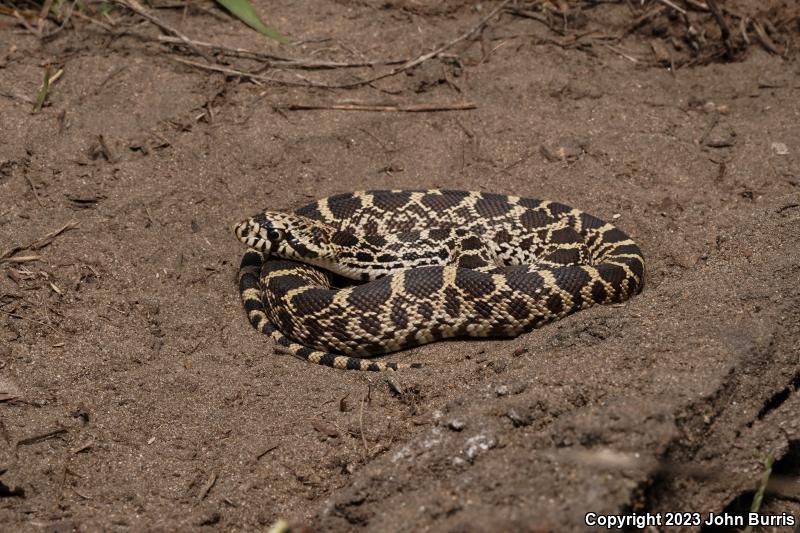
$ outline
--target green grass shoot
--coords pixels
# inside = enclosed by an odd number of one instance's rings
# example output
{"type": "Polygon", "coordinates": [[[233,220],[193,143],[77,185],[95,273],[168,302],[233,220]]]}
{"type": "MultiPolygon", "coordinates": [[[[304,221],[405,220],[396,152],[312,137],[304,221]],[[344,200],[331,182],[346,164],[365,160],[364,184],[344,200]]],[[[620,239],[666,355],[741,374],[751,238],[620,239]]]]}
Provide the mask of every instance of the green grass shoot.
{"type": "Polygon", "coordinates": [[[240,20],[252,28],[258,31],[267,37],[281,43],[288,43],[288,39],[282,35],[275,29],[263,23],[249,0],[215,0],[221,5],[240,20]]]}
{"type": "MultiPolygon", "coordinates": [[[[764,469],[760,483],[750,508],[750,513],[757,513],[759,510],[762,503],[764,494],[771,474],[774,458],[771,453],[764,461],[764,469]]],[[[752,533],[752,526],[748,525],[743,531],[742,533],[752,533]]]]}
{"type": "Polygon", "coordinates": [[[50,81],[50,70],[48,67],[45,71],[43,80],[42,84],[39,89],[32,111],[35,114],[40,112],[46,100],[49,93],[50,81]]]}

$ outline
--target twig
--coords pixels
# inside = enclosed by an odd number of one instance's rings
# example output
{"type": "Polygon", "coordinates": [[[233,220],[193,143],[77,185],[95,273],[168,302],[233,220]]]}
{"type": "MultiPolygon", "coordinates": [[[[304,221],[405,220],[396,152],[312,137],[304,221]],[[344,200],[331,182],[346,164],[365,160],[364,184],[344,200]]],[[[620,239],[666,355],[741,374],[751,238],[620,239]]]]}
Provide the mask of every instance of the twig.
{"type": "Polygon", "coordinates": [[[135,12],[163,30],[177,37],[198,55],[202,57],[210,63],[214,62],[211,57],[197,47],[194,42],[179,31],[166,23],[162,21],[153,15],[136,0],[114,0],[114,2],[135,12]]]}
{"type": "MultiPolygon", "coordinates": [[[[2,436],[4,441],[8,444],[10,444],[10,437],[7,429],[3,420],[4,419],[0,419],[0,436],[2,436]]],[[[0,469],[0,473],[1,472],[5,471],[1,468],[0,469]]]]}
{"type": "Polygon", "coordinates": [[[760,23],[753,19],[752,24],[755,31],[756,36],[761,44],[769,51],[777,55],[780,55],[780,52],[766,33],[763,27],[760,23]]]}
{"type": "Polygon", "coordinates": [[[75,11],[74,14],[77,17],[87,21],[92,24],[96,24],[105,30],[109,32],[113,32],[115,28],[94,18],[89,16],[85,15],[79,11],[75,11]]]}
{"type": "Polygon", "coordinates": [[[685,0],[686,3],[696,9],[703,11],[709,11],[709,7],[705,4],[696,0],[685,0]]]}
{"type": "Polygon", "coordinates": [[[506,10],[513,15],[538,21],[552,31],[556,33],[563,34],[563,32],[556,28],[552,27],[549,21],[545,16],[538,13],[534,11],[512,7],[506,10]]]}
{"type": "Polygon", "coordinates": [[[28,31],[37,37],[41,37],[41,35],[35,27],[31,26],[23,16],[15,9],[13,12],[14,17],[18,20],[18,22],[24,26],[28,31]]]}
{"type": "Polygon", "coordinates": [[[99,94],[108,83],[114,78],[123,72],[127,70],[128,66],[123,64],[122,66],[112,69],[97,86],[93,91],[95,95],[99,94]]]}
{"type": "Polygon", "coordinates": [[[361,437],[365,452],[367,457],[369,456],[369,450],[365,435],[363,424],[363,417],[364,405],[371,391],[371,383],[368,387],[368,392],[362,399],[360,406],[359,421],[359,425],[361,437]]]}
{"type": "Polygon", "coordinates": [[[630,55],[625,53],[618,49],[608,44],[604,44],[604,46],[613,52],[630,61],[636,64],[638,64],[638,59],[630,55]]]}
{"type": "Polygon", "coordinates": [[[684,15],[686,15],[687,11],[669,0],[657,0],[661,3],[679,12],[684,15]]]}
{"type": "Polygon", "coordinates": [[[715,112],[711,117],[707,125],[702,134],[697,142],[700,145],[704,145],[707,139],[711,132],[716,126],[719,122],[720,118],[720,114],[715,112]]]}
{"type": "Polygon", "coordinates": [[[70,487],[70,488],[76,495],[85,500],[91,500],[92,498],[79,492],[75,487],[71,486],[70,487]]]}
{"type": "Polygon", "coordinates": [[[26,173],[25,177],[31,189],[36,200],[40,207],[44,207],[39,197],[34,184],[29,176],[26,173]]]}
{"type": "MultiPolygon", "coordinates": [[[[265,62],[267,67],[306,69],[326,69],[372,67],[380,65],[389,65],[403,63],[407,60],[385,60],[354,62],[321,61],[293,58],[239,48],[235,48],[206,42],[192,40],[193,44],[202,48],[207,48],[225,53],[232,56],[261,61],[265,62]]],[[[163,35],[158,35],[158,41],[173,44],[185,44],[180,38],[163,35]]]]}
{"type": "MultiPolygon", "coordinates": [[[[363,80],[338,84],[328,84],[307,80],[300,82],[281,80],[239,70],[213,65],[207,65],[174,57],[172,59],[186,65],[245,78],[256,81],[301,87],[316,87],[324,89],[351,89],[370,84],[382,79],[391,77],[423,63],[449,49],[472,36],[475,32],[480,31],[492,18],[509,4],[512,0],[506,0],[484,17],[474,26],[454,39],[440,46],[431,52],[422,55],[388,71],[363,80]]],[[[183,41],[195,51],[196,48],[188,38],[182,37],[183,41]]],[[[114,0],[118,2],[132,1],[136,0],[114,0]]]]}
{"type": "Polygon", "coordinates": [[[39,14],[39,18],[37,23],[37,27],[39,35],[42,35],[44,28],[45,22],[52,6],[53,0],[46,0],[43,4],[39,14]]]}
{"type": "Polygon", "coordinates": [[[503,10],[512,0],[505,0],[469,30],[452,40],[442,45],[431,52],[421,55],[415,59],[408,62],[383,74],[378,75],[366,80],[345,85],[342,88],[356,87],[362,85],[369,84],[384,78],[390,77],[416,66],[430,59],[435,57],[459,43],[467,39],[480,30],[497,14],[503,10]]]}
{"type": "MultiPolygon", "coordinates": [[[[144,210],[149,222],[149,225],[154,225],[155,221],[151,213],[147,204],[143,203],[144,210]]],[[[150,226],[145,226],[148,227],[150,226]]]]}
{"type": "Polygon", "coordinates": [[[30,255],[26,256],[17,256],[6,258],[3,261],[11,263],[20,263],[37,261],[41,259],[41,256],[35,255],[30,255]]]}
{"type": "Polygon", "coordinates": [[[79,223],[78,221],[71,221],[60,228],[45,235],[45,236],[34,242],[25,246],[15,246],[9,249],[0,256],[0,263],[7,261],[13,254],[23,250],[38,250],[50,244],[57,236],[66,231],[78,227],[79,223]]]}
{"type": "MultiPolygon", "coordinates": [[[[428,60],[437,56],[481,30],[491,19],[509,4],[512,0],[505,0],[465,33],[431,51],[386,72],[366,79],[339,84],[327,84],[306,80],[302,82],[292,82],[227,68],[214,65],[206,65],[173,57],[177,61],[195,67],[247,78],[253,81],[257,81],[295,86],[313,87],[331,89],[344,89],[360,87],[393,76],[417,66],[428,60]]],[[[197,51],[192,41],[184,37],[183,41],[194,50],[197,51]]],[[[118,2],[132,1],[136,0],[114,0],[118,2]]]]}
{"type": "Polygon", "coordinates": [[[233,76],[237,76],[249,79],[256,82],[261,82],[292,86],[326,88],[339,88],[339,86],[330,85],[309,81],[299,82],[284,80],[238,70],[217,65],[205,64],[183,59],[176,57],[171,57],[174,61],[201,69],[213,71],[233,76]]]}
{"type": "Polygon", "coordinates": [[[746,18],[742,18],[739,22],[739,28],[746,45],[750,46],[750,40],[747,34],[747,20],[746,18]]]}
{"type": "Polygon", "coordinates": [[[211,489],[215,484],[217,480],[217,473],[212,473],[208,480],[202,488],[198,496],[198,499],[203,500],[207,495],[211,489]]]}
{"type": "Polygon", "coordinates": [[[730,38],[731,33],[728,25],[721,11],[717,5],[715,0],[706,0],[708,6],[721,31],[721,37],[725,45],[727,53],[729,59],[733,57],[734,52],[733,45],[730,38]]]}
{"type": "Polygon", "coordinates": [[[98,134],[98,140],[100,149],[107,162],[112,163],[118,162],[116,156],[113,152],[109,145],[102,134],[98,134]]]}
{"type": "Polygon", "coordinates": [[[467,110],[474,109],[478,106],[472,102],[468,102],[449,104],[412,104],[382,105],[359,103],[352,103],[324,104],[290,104],[282,106],[276,106],[290,111],[307,110],[334,110],[357,111],[398,112],[433,112],[444,111],[467,110]]]}
{"type": "Polygon", "coordinates": [[[17,441],[16,446],[26,445],[35,443],[44,440],[48,439],[63,433],[67,432],[67,428],[57,428],[46,432],[31,436],[17,441]]]}
{"type": "Polygon", "coordinates": [[[256,460],[260,460],[263,457],[268,453],[278,448],[280,444],[271,444],[265,448],[260,452],[256,455],[256,460]]]}
{"type": "Polygon", "coordinates": [[[61,472],[61,477],[57,494],[57,501],[60,502],[62,498],[63,494],[64,487],[66,483],[67,477],[69,470],[68,465],[69,457],[65,452],[64,457],[64,463],[61,472]]]}

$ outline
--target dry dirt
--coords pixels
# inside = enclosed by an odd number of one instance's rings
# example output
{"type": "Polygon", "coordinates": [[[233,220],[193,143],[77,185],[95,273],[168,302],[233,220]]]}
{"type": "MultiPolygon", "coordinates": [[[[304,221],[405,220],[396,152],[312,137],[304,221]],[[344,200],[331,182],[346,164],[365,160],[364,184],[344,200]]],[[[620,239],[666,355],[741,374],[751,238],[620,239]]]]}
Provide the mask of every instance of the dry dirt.
{"type": "MultiPolygon", "coordinates": [[[[674,9],[660,2],[519,2],[468,39],[409,70],[353,89],[309,88],[308,81],[343,84],[388,71],[392,66],[321,71],[265,67],[261,62],[215,54],[218,64],[300,84],[250,81],[181,64],[173,58],[205,61],[190,52],[156,42],[160,30],[124,9],[73,16],[60,32],[41,40],[0,10],[0,255],[0,301],[0,531],[264,530],[280,518],[310,530],[583,531],[585,513],[739,512],[748,510],[770,454],[776,460],[761,511],[800,519],[800,85],[798,5],[793,1],[719,0],[734,37],[728,50],[713,17],[683,1],[694,35],[674,9]],[[390,360],[424,362],[426,368],[389,375],[336,371],[274,353],[272,341],[250,329],[234,283],[242,247],[231,234],[232,223],[263,208],[289,210],[326,195],[357,189],[431,187],[484,190],[559,200],[615,222],[643,247],[648,268],[645,292],[623,305],[590,309],[513,340],[441,342],[390,356],[390,360]],[[288,105],[328,105],[347,101],[414,106],[474,103],[476,109],[419,113],[288,109],[288,105]],[[32,114],[32,104],[46,68],[63,69],[40,113],[32,114]],[[45,238],[75,220],[75,227],[45,238]]],[[[261,2],[258,11],[300,45],[278,46],[205,4],[187,9],[176,3],[152,11],[191,38],[305,59],[348,61],[414,58],[474,27],[498,3],[384,1],[261,2]]]]}

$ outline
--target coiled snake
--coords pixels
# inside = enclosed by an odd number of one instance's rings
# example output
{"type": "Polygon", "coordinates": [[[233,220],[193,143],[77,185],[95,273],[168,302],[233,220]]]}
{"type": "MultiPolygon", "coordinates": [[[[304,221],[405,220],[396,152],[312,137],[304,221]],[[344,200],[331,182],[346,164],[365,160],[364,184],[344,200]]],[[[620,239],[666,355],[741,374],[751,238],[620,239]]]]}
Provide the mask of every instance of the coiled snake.
{"type": "Polygon", "coordinates": [[[364,191],[335,195],[302,207],[292,214],[266,211],[236,225],[235,234],[249,248],[242,260],[239,273],[240,294],[251,324],[293,355],[312,362],[336,368],[379,371],[414,366],[360,359],[451,337],[515,336],[595,304],[620,302],[641,291],[644,279],[644,259],[638,246],[618,228],[591,215],[556,202],[478,192],[439,190],[415,191],[364,191]],[[367,282],[334,289],[334,274],[367,282]]]}

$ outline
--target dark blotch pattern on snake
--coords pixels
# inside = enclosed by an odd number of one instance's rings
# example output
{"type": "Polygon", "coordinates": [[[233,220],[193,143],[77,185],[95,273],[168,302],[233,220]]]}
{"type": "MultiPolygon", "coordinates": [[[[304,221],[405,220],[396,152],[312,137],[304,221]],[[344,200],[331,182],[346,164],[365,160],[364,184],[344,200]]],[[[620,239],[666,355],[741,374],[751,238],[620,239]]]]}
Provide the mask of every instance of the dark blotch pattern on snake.
{"type": "Polygon", "coordinates": [[[292,214],[267,211],[237,224],[235,234],[249,249],[242,261],[239,276],[240,294],[252,326],[271,336],[286,351],[305,360],[337,368],[379,371],[414,366],[361,359],[451,337],[513,337],[592,305],[621,302],[641,291],[644,280],[644,261],[639,247],[620,229],[582,211],[555,202],[480,192],[437,190],[414,191],[363,191],[332,196],[302,207],[292,214]],[[367,282],[341,288],[331,287],[331,273],[367,282]]]}

